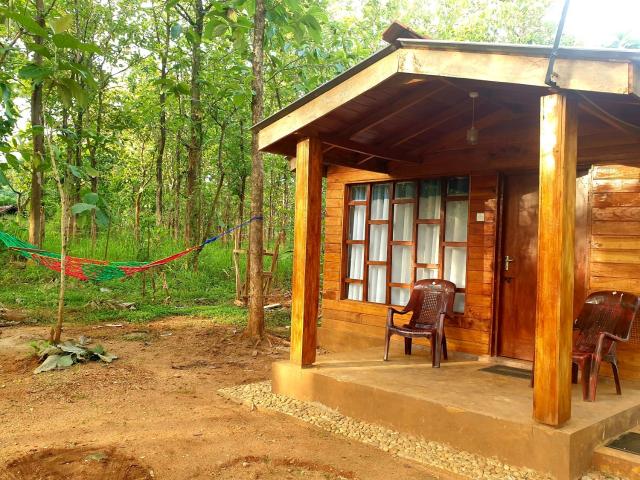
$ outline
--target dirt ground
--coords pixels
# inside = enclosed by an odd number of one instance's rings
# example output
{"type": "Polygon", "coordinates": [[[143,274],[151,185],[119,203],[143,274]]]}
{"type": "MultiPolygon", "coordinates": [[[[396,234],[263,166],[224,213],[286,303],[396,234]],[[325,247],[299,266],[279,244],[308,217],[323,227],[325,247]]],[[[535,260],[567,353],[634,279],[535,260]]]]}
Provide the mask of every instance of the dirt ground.
{"type": "Polygon", "coordinates": [[[67,326],[63,339],[86,336],[120,358],[110,365],[94,363],[71,367],[67,370],[32,375],[37,362],[29,354],[29,341],[46,337],[47,327],[19,326],[0,328],[0,479],[81,479],[301,479],[316,480],[353,479],[433,479],[423,466],[398,459],[371,447],[334,436],[286,416],[249,409],[221,398],[216,392],[221,387],[269,379],[271,362],[288,356],[287,346],[279,341],[253,349],[233,327],[215,325],[209,320],[194,318],[171,318],[143,325],[120,325],[67,326]]]}

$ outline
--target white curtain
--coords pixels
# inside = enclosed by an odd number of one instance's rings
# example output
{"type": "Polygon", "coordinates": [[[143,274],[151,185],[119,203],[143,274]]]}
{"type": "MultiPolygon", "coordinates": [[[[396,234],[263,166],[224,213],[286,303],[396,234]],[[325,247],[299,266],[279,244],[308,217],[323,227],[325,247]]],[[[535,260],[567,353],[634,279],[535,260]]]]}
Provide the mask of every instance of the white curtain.
{"type": "Polygon", "coordinates": [[[392,283],[411,283],[411,246],[394,245],[392,248],[392,266],[391,279],[392,283]]]}
{"type": "Polygon", "coordinates": [[[380,225],[374,224],[370,226],[369,249],[369,260],[374,261],[386,261],[387,257],[388,235],[388,225],[380,225]]]}
{"type": "Polygon", "coordinates": [[[365,234],[366,206],[362,205],[350,206],[349,219],[349,240],[364,240],[365,234]]]}
{"type": "MultiPolygon", "coordinates": [[[[349,240],[364,240],[365,235],[366,213],[366,208],[363,204],[350,207],[349,218],[349,240]]],[[[364,261],[364,245],[353,244],[348,246],[348,278],[353,279],[363,279],[364,261]]],[[[347,298],[354,300],[362,300],[363,288],[363,284],[349,283],[347,289],[347,298]]]]}
{"type": "Polygon", "coordinates": [[[456,200],[447,202],[446,207],[445,237],[445,241],[456,242],[467,242],[468,209],[468,201],[465,200],[461,201],[456,200]]]}
{"type": "Polygon", "coordinates": [[[466,280],[466,264],[467,252],[465,247],[445,247],[444,264],[444,278],[454,283],[457,288],[465,288],[466,280]]]}
{"type": "Polygon", "coordinates": [[[391,304],[401,306],[405,306],[408,302],[410,294],[410,290],[408,288],[404,288],[392,287],[391,290],[391,304]]]}
{"type": "Polygon", "coordinates": [[[386,273],[387,271],[385,266],[373,265],[369,267],[368,282],[368,301],[378,303],[386,303],[386,273]]]}
{"type": "Polygon", "coordinates": [[[418,280],[429,279],[434,279],[438,278],[438,269],[418,268],[417,267],[416,274],[416,281],[418,280]]]}
{"type": "Polygon", "coordinates": [[[362,300],[363,288],[363,284],[349,283],[348,286],[347,297],[348,299],[361,301],[362,300]]]}
{"type": "Polygon", "coordinates": [[[371,208],[371,220],[387,220],[389,215],[390,184],[379,184],[377,185],[373,185],[372,189],[371,208]]]}
{"type": "Polygon", "coordinates": [[[422,181],[421,183],[419,203],[419,219],[436,219],[440,218],[440,207],[441,201],[440,184],[440,180],[430,180],[426,181],[422,181]]]}
{"type": "Polygon", "coordinates": [[[393,230],[393,240],[398,241],[411,241],[412,239],[414,219],[414,204],[396,204],[394,207],[393,230]]]}
{"type": "Polygon", "coordinates": [[[418,224],[417,249],[417,263],[437,264],[438,262],[440,227],[439,225],[431,224],[418,224]]]}

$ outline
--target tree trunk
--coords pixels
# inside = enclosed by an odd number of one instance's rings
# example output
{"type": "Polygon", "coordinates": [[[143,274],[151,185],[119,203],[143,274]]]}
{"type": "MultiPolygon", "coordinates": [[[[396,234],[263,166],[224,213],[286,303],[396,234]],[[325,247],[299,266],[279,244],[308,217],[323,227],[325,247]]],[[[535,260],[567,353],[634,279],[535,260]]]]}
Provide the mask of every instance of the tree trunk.
{"type": "MultiPolygon", "coordinates": [[[[42,246],[43,231],[42,233],[43,224],[41,216],[41,210],[43,194],[43,176],[42,165],[44,161],[44,149],[43,116],[42,112],[43,106],[43,86],[41,82],[36,82],[33,86],[31,97],[31,122],[33,134],[33,154],[31,176],[31,187],[29,221],[29,242],[39,247],[42,246]]],[[[39,25],[43,27],[45,26],[44,16],[45,12],[44,0],[36,0],[36,20],[39,25]]],[[[38,52],[34,53],[33,62],[37,65],[42,65],[42,57],[38,52]]],[[[43,39],[39,36],[35,36],[34,43],[39,45],[43,43],[43,39]]]]}
{"type": "Polygon", "coordinates": [[[161,57],[161,89],[159,97],[160,110],[159,125],[159,137],[157,149],[156,166],[156,204],[155,213],[157,226],[161,226],[163,215],[163,160],[166,142],[166,135],[167,131],[166,124],[167,120],[166,103],[166,92],[164,82],[167,76],[167,63],[170,40],[170,32],[171,26],[169,20],[169,14],[167,9],[167,14],[164,42],[164,48],[161,57]]]}
{"type": "Polygon", "coordinates": [[[187,194],[185,226],[185,241],[188,246],[192,246],[197,242],[200,229],[200,176],[202,152],[202,108],[200,98],[200,88],[199,79],[201,67],[201,41],[204,19],[204,12],[202,0],[194,0],[195,22],[193,26],[195,35],[192,45],[191,79],[190,124],[190,141],[188,149],[187,194]]]}
{"type": "Polygon", "coordinates": [[[65,296],[68,234],[69,211],[68,196],[65,185],[62,181],[58,167],[56,158],[51,143],[50,134],[47,138],[49,154],[54,175],[61,202],[61,211],[60,232],[61,236],[60,261],[60,282],[56,326],[50,330],[50,341],[55,344],[60,343],[63,321],[65,296]]]}
{"type": "MultiPolygon", "coordinates": [[[[260,340],[264,335],[263,268],[263,223],[261,219],[250,223],[249,266],[250,270],[249,283],[249,320],[246,335],[253,340],[260,340]]],[[[263,109],[263,66],[264,54],[263,50],[265,23],[265,9],[264,0],[256,0],[254,22],[253,54],[252,63],[253,68],[252,89],[254,93],[252,101],[252,119],[254,126],[262,119],[263,109]]],[[[251,189],[251,214],[253,218],[262,216],[263,206],[263,158],[258,146],[258,132],[252,129],[251,154],[252,158],[251,189]]]]}
{"type": "MultiPolygon", "coordinates": [[[[95,171],[97,168],[97,152],[98,144],[101,140],[100,139],[102,124],[103,102],[104,90],[101,88],[98,93],[98,102],[96,118],[96,137],[90,147],[90,160],[91,166],[95,171]]],[[[93,256],[96,247],[97,237],[97,233],[96,214],[95,210],[92,210],[91,215],[91,251],[93,256]]],[[[91,190],[93,193],[97,193],[98,177],[91,177],[91,190]]]]}

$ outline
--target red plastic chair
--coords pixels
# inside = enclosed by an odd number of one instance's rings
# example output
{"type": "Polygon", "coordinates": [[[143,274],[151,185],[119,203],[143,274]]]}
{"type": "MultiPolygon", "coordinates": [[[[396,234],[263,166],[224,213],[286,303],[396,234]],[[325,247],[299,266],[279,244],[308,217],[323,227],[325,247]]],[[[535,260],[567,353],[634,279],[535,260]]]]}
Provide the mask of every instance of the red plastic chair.
{"type": "Polygon", "coordinates": [[[452,311],[456,285],[449,281],[437,279],[438,280],[421,280],[415,283],[408,303],[404,309],[398,310],[391,307],[388,310],[385,339],[384,361],[388,361],[388,356],[391,336],[395,334],[405,338],[405,355],[411,355],[412,338],[427,338],[431,339],[432,365],[435,369],[440,367],[441,356],[448,360],[444,323],[445,317],[452,311]],[[396,326],[393,320],[394,314],[405,314],[409,312],[413,313],[408,324],[401,326],[396,326]]]}
{"type": "Polygon", "coordinates": [[[640,309],[640,300],[638,296],[629,293],[621,292],[599,291],[589,295],[580,313],[574,323],[574,329],[579,332],[574,343],[572,355],[572,382],[577,383],[579,370],[581,372],[583,392],[583,400],[588,401],[595,401],[599,369],[603,360],[610,363],[613,371],[617,394],[621,395],[621,389],[617,362],[616,349],[617,342],[627,342],[630,337],[633,324],[640,309]]]}

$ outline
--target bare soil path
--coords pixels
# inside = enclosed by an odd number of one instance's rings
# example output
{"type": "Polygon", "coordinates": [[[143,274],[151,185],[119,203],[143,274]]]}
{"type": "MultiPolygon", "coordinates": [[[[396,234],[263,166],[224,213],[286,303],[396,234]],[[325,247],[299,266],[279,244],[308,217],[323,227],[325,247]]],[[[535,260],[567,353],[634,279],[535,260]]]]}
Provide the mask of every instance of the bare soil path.
{"type": "Polygon", "coordinates": [[[269,377],[271,362],[289,355],[284,345],[254,347],[246,344],[234,327],[214,325],[210,320],[183,317],[166,319],[143,325],[123,324],[121,328],[102,325],[66,327],[63,338],[88,337],[121,358],[110,365],[93,363],[38,375],[31,374],[37,363],[29,354],[28,341],[46,337],[47,327],[0,327],[0,480],[27,479],[37,480],[86,479],[297,479],[319,480],[348,479],[432,479],[423,466],[400,460],[371,447],[334,436],[288,417],[250,410],[221,398],[216,392],[221,387],[264,380],[269,377]]]}

